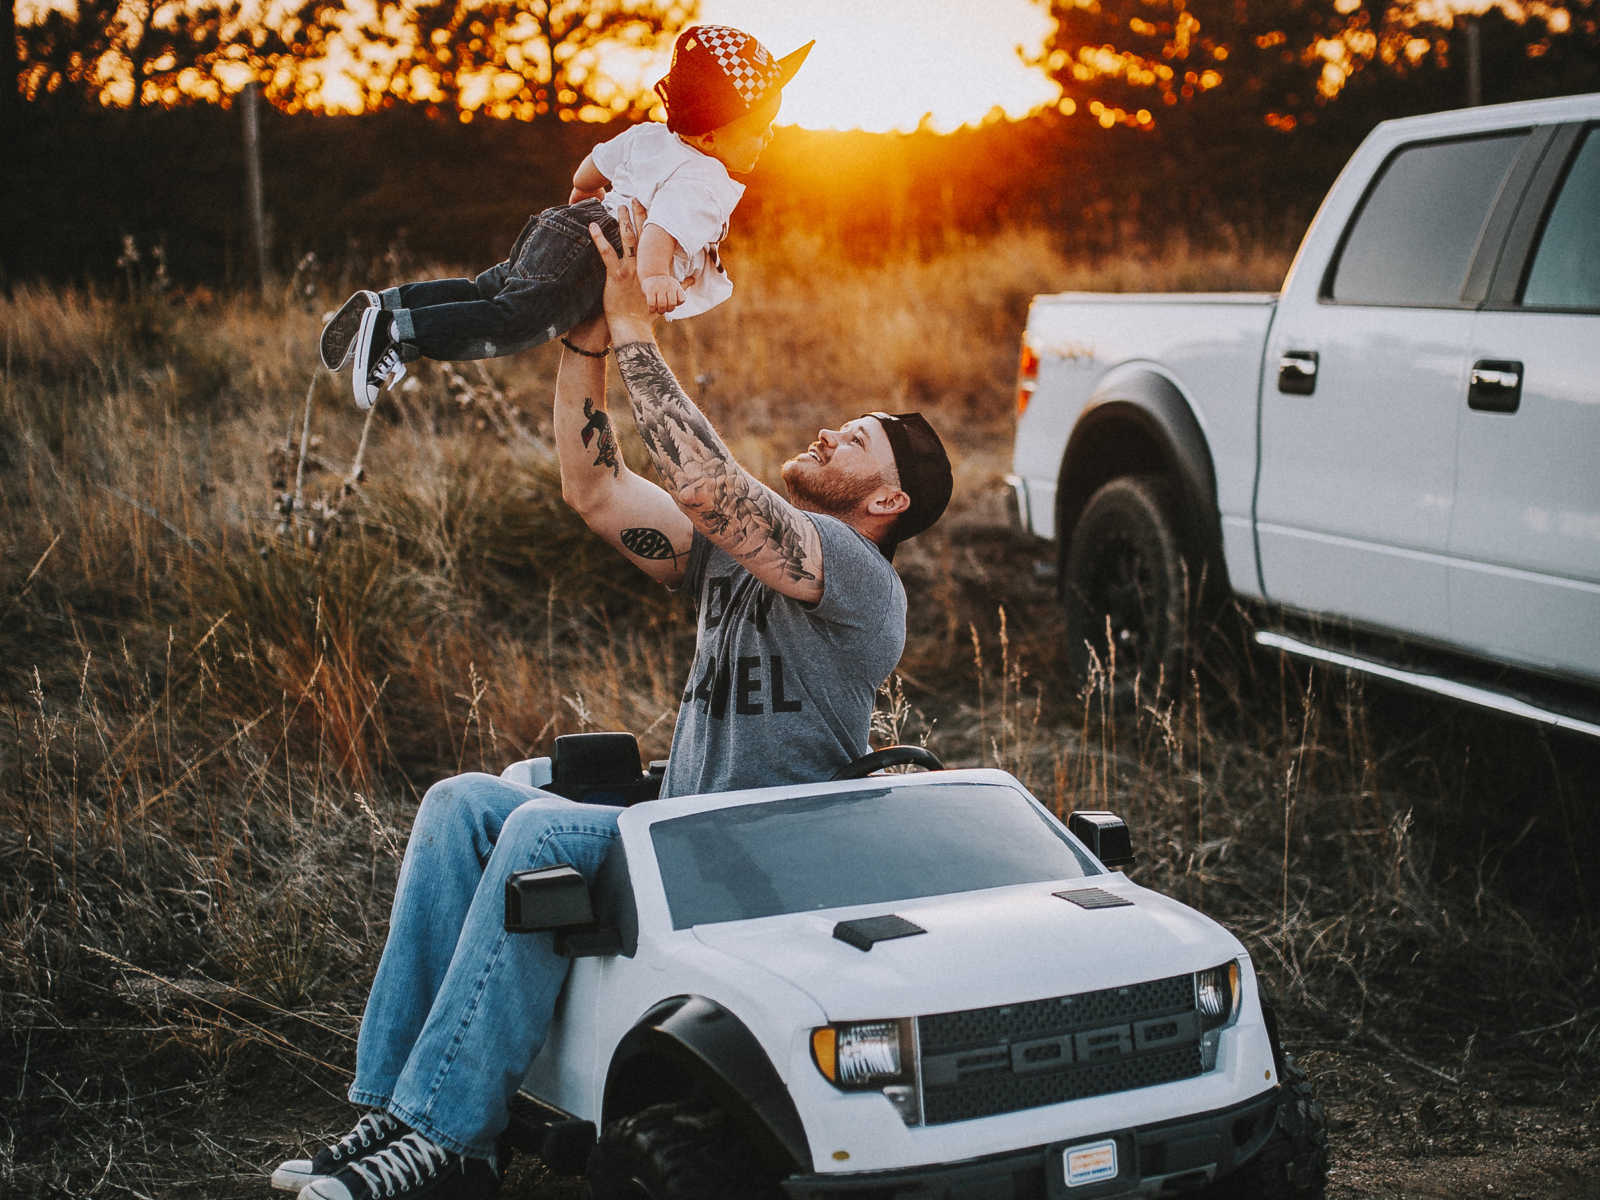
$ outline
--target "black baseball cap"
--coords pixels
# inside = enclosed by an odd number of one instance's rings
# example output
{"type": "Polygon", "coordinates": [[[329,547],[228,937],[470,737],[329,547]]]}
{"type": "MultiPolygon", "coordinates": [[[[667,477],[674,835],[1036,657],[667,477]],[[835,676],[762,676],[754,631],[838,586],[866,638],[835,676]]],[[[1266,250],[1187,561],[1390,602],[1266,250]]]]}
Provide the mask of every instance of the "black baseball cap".
{"type": "Polygon", "coordinates": [[[879,421],[890,443],[900,483],[910,502],[890,531],[882,551],[891,559],[898,543],[916,535],[933,525],[944,512],[952,491],[952,473],[950,463],[942,442],[928,421],[918,412],[892,414],[880,411],[865,414],[879,421]]]}

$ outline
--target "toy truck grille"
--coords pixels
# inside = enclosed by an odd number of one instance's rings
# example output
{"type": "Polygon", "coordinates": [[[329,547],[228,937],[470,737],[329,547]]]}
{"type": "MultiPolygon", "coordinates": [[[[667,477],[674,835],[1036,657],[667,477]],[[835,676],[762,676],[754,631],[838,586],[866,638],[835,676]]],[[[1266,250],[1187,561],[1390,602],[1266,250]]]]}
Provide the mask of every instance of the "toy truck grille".
{"type": "Polygon", "coordinates": [[[1002,1006],[922,1016],[918,1022],[925,1123],[938,1125],[1190,1078],[1203,1072],[1193,975],[1187,974],[1133,985],[1002,1006]]]}

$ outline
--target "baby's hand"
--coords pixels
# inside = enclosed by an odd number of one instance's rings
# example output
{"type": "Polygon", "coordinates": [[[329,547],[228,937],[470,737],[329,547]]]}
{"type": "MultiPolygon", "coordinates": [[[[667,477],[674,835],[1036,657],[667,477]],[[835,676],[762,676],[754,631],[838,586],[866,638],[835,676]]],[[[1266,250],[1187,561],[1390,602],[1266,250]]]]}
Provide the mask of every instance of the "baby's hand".
{"type": "Polygon", "coordinates": [[[687,297],[684,287],[676,278],[669,274],[660,274],[641,278],[640,284],[652,314],[660,315],[671,312],[685,302],[687,297]]]}
{"type": "Polygon", "coordinates": [[[605,188],[585,189],[574,186],[571,191],[568,203],[575,204],[587,199],[603,199],[605,195],[605,188]]]}

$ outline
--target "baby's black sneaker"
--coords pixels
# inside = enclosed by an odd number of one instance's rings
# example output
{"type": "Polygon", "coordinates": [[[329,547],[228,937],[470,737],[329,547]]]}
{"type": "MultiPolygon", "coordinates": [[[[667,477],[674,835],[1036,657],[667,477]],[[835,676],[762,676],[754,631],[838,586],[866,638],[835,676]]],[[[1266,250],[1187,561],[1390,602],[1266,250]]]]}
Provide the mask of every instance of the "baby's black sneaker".
{"type": "Polygon", "coordinates": [[[380,307],[369,307],[363,312],[354,343],[351,383],[353,396],[357,407],[363,410],[370,409],[386,386],[390,386],[404,376],[406,369],[401,356],[400,347],[392,335],[394,314],[380,307]]]}
{"type": "Polygon", "coordinates": [[[360,290],[350,296],[325,324],[319,342],[319,354],[324,367],[331,371],[339,371],[348,362],[356,336],[359,331],[361,319],[366,310],[380,305],[379,295],[369,290],[360,290]]]}

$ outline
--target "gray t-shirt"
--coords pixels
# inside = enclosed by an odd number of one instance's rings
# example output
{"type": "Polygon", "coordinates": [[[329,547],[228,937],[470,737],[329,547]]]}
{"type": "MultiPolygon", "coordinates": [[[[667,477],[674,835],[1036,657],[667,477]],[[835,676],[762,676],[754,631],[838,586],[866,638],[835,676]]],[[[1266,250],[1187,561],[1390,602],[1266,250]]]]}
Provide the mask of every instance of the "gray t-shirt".
{"type": "Polygon", "coordinates": [[[762,584],[727,553],[696,533],[682,586],[698,596],[698,635],[694,662],[678,716],[662,796],[683,795],[825,779],[845,763],[869,750],[869,725],[877,690],[899,661],[905,638],[907,598],[897,573],[874,544],[841,520],[806,513],[820,533],[824,594],[814,606],[801,603],[762,584]]]}

